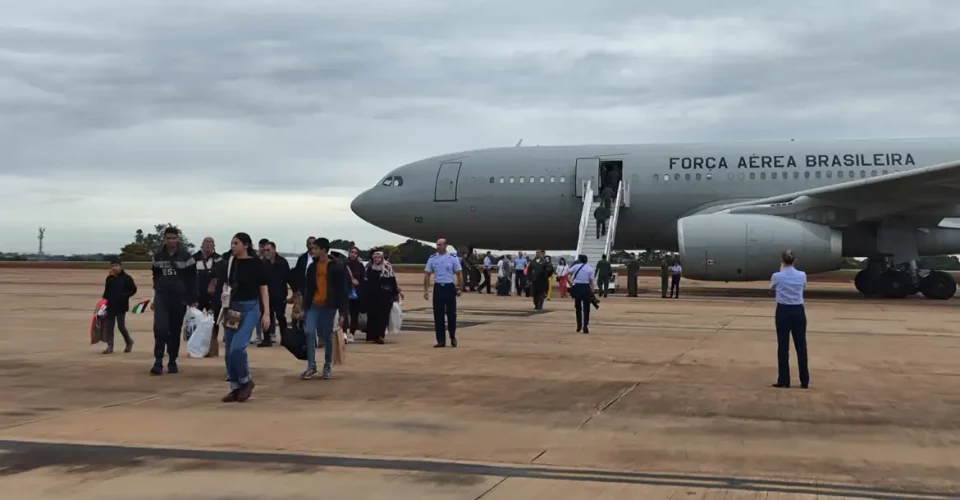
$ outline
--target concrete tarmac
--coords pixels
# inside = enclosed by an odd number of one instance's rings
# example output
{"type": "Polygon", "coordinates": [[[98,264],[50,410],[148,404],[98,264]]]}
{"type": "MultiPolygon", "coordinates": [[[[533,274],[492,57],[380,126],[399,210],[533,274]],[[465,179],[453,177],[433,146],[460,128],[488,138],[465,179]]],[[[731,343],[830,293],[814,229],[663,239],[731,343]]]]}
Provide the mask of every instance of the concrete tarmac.
{"type": "MultiPolygon", "coordinates": [[[[104,271],[0,269],[0,312],[4,328],[0,348],[0,492],[15,499],[258,499],[271,498],[551,499],[960,498],[960,331],[954,322],[958,301],[860,299],[849,284],[814,284],[808,295],[811,389],[771,389],[776,373],[772,302],[762,283],[738,286],[684,282],[680,300],[661,300],[655,279],[643,278],[640,298],[610,297],[592,314],[590,335],[576,334],[571,301],[554,296],[542,313],[533,313],[531,299],[467,293],[460,301],[459,348],[433,349],[432,316],[418,276],[400,276],[406,291],[404,330],[383,344],[350,344],[346,364],[335,368],[333,380],[300,381],[303,365],[280,347],[248,349],[257,389],[249,403],[224,404],[223,359],[189,359],[181,348],[181,374],[152,377],[152,313],[127,317],[136,343],[132,354],[99,355],[104,345],[89,346],[88,325],[105,276],[104,271]]],[[[136,270],[140,299],[150,297],[149,274],[136,270]]]]}

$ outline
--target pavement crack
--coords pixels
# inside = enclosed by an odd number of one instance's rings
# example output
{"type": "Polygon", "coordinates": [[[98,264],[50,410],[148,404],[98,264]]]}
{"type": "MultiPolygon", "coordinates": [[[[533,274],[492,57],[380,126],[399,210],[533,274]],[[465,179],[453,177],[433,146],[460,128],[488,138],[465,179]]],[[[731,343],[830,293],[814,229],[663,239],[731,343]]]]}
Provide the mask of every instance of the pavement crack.
{"type": "Polygon", "coordinates": [[[486,496],[496,488],[505,482],[508,478],[506,477],[502,477],[498,482],[489,488],[474,499],[475,500],[479,500],[485,497],[486,496]]]}
{"type": "Polygon", "coordinates": [[[648,382],[654,379],[667,369],[673,366],[688,353],[696,349],[706,341],[711,338],[717,335],[750,308],[750,304],[746,304],[744,308],[737,314],[717,328],[698,339],[689,347],[678,354],[666,363],[641,380],[635,382],[629,387],[614,398],[602,406],[592,415],[577,426],[576,431],[583,428],[606,410],[621,400],[643,383],[648,382]]]}
{"type": "Polygon", "coordinates": [[[545,449],[542,451],[535,457],[530,461],[531,464],[535,462],[545,454],[548,450],[549,449],[545,449]]]}

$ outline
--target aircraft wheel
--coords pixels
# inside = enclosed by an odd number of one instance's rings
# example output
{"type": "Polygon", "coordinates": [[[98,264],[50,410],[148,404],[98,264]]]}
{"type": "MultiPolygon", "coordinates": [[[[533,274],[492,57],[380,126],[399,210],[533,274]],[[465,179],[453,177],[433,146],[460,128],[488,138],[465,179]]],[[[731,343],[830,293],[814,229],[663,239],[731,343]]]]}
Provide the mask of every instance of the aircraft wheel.
{"type": "Polygon", "coordinates": [[[938,300],[946,300],[951,298],[955,295],[957,288],[957,282],[951,274],[941,271],[932,271],[920,281],[920,291],[926,298],[938,300]]]}
{"type": "Polygon", "coordinates": [[[910,274],[902,271],[892,270],[886,270],[879,275],[878,288],[886,298],[892,298],[899,299],[907,297],[914,288],[910,274]]]}
{"type": "Polygon", "coordinates": [[[856,289],[865,296],[870,297],[877,296],[879,291],[879,279],[878,274],[875,270],[868,268],[857,273],[854,281],[856,289]]]}

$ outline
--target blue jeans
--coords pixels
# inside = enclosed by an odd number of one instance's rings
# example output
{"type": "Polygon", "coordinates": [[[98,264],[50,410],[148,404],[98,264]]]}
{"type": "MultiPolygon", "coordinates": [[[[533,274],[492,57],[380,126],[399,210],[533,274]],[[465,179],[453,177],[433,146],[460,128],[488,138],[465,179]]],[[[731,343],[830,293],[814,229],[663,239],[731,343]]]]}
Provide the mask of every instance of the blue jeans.
{"type": "Polygon", "coordinates": [[[312,306],[305,312],[305,324],[306,348],[308,360],[308,369],[312,369],[316,370],[316,346],[318,333],[322,338],[324,343],[324,361],[323,372],[328,374],[331,370],[333,350],[333,323],[337,310],[319,306],[312,306]]]}
{"type": "Polygon", "coordinates": [[[236,301],[231,303],[231,308],[241,313],[242,317],[239,329],[224,328],[224,339],[226,347],[225,358],[227,373],[232,389],[239,389],[251,381],[247,352],[247,348],[256,325],[260,322],[260,309],[258,300],[236,301]]]}

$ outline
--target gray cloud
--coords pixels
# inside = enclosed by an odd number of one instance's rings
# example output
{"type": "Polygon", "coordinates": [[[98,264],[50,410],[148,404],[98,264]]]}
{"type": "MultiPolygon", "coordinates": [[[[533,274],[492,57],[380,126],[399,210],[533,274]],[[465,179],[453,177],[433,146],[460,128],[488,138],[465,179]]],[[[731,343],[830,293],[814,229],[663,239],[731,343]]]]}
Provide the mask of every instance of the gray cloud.
{"type": "MultiPolygon", "coordinates": [[[[90,186],[107,177],[120,183],[112,196],[128,201],[127,212],[154,216],[153,206],[177,191],[189,200],[212,187],[242,199],[255,190],[348,199],[396,165],[442,152],[514,143],[521,136],[528,144],[729,140],[777,138],[954,135],[960,130],[960,95],[954,89],[960,71],[954,62],[960,26],[960,6],[948,1],[803,2],[791,4],[748,1],[688,2],[444,0],[216,1],[126,0],[0,1],[0,166],[0,175],[17,175],[18,182],[0,180],[0,210],[11,214],[12,202],[41,204],[54,197],[71,218],[103,217],[79,199],[103,195],[90,186]],[[59,185],[57,193],[8,191],[59,185]]],[[[23,228],[10,245],[32,247],[37,216],[19,214],[16,221],[4,220],[7,231],[23,228]]],[[[193,210],[172,211],[170,218],[198,217],[193,210]]],[[[215,228],[223,221],[197,220],[199,228],[215,228]]],[[[342,211],[344,228],[358,221],[342,211]]],[[[386,235],[358,228],[371,239],[386,235]]]]}

